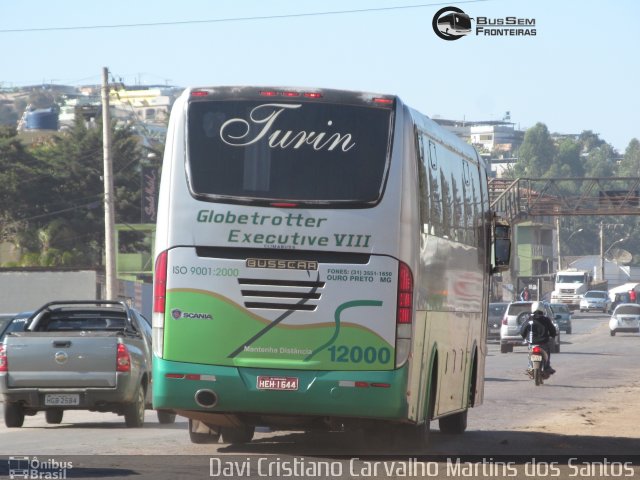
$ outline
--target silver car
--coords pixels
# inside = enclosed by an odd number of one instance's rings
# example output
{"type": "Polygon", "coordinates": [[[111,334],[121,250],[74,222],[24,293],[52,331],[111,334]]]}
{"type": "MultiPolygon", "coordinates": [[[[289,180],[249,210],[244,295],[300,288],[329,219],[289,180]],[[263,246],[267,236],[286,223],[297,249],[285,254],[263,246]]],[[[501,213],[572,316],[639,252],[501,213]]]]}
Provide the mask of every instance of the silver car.
{"type": "Polygon", "coordinates": [[[595,290],[591,290],[586,292],[580,300],[579,308],[580,312],[597,310],[606,313],[610,310],[611,302],[607,291],[595,290]]]}
{"type": "MultiPolygon", "coordinates": [[[[513,351],[513,347],[526,345],[520,334],[520,326],[530,317],[533,301],[517,301],[509,304],[501,323],[500,336],[500,349],[501,353],[508,353],[513,351]]],[[[551,341],[550,347],[552,352],[556,353],[560,353],[560,328],[557,323],[555,315],[547,302],[538,302],[546,316],[550,318],[556,328],[557,334],[551,341]]]]}

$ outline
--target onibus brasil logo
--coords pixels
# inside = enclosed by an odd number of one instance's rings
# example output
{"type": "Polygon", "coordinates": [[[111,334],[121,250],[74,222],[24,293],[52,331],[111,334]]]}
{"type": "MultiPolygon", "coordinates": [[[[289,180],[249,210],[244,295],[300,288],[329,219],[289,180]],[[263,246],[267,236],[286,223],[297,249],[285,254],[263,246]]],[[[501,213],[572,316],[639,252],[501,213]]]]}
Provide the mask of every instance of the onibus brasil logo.
{"type": "Polygon", "coordinates": [[[11,480],[16,479],[67,479],[67,471],[73,468],[72,461],[61,461],[49,458],[41,460],[36,457],[20,456],[8,456],[8,463],[9,477],[11,480]]]}

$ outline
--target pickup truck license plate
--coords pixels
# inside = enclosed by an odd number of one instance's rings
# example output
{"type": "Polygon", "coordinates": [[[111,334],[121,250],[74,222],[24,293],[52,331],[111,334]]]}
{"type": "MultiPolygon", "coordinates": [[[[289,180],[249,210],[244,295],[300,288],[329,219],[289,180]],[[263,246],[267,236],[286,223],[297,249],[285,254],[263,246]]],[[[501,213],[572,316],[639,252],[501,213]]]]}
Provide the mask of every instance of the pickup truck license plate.
{"type": "Polygon", "coordinates": [[[531,355],[531,361],[542,361],[542,356],[540,355],[531,355]]]}
{"type": "Polygon", "coordinates": [[[80,397],[79,394],[45,394],[45,405],[50,406],[68,406],[79,405],[80,401],[80,397]]]}
{"type": "Polygon", "coordinates": [[[297,377],[281,377],[261,376],[257,376],[257,388],[260,390],[274,390],[297,391],[299,383],[297,377]]]}

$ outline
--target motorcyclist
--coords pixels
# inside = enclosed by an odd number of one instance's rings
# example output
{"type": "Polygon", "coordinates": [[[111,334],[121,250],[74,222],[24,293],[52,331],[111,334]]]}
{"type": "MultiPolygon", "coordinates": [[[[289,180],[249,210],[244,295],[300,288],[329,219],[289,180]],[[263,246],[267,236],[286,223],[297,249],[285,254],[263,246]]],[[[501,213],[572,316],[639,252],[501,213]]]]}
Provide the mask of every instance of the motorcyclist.
{"type": "MultiPolygon", "coordinates": [[[[544,371],[549,375],[555,373],[550,363],[551,351],[549,343],[551,337],[555,337],[557,334],[556,328],[550,318],[544,314],[543,308],[541,303],[536,301],[531,304],[531,313],[528,319],[521,324],[520,331],[520,335],[528,344],[530,349],[534,345],[538,345],[546,351],[546,361],[544,367],[544,371]]],[[[527,373],[531,376],[533,375],[531,361],[529,361],[527,373]]]]}

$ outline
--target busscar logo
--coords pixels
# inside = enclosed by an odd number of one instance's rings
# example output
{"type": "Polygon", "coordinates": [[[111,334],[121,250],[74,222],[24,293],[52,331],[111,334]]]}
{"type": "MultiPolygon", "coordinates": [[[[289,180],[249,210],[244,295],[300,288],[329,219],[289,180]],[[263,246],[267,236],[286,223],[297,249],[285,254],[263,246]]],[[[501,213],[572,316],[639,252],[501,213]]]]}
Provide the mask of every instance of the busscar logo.
{"type": "Polygon", "coordinates": [[[471,18],[462,10],[456,7],[449,6],[441,9],[434,15],[432,23],[433,29],[437,36],[445,40],[451,41],[459,39],[472,32],[471,23],[471,18]]]}
{"type": "Polygon", "coordinates": [[[432,23],[435,34],[442,39],[449,41],[456,40],[473,33],[477,36],[491,37],[537,36],[536,18],[524,18],[513,16],[497,17],[497,18],[482,16],[471,17],[457,7],[448,6],[441,9],[434,15],[432,23]],[[475,22],[475,32],[472,28],[472,21],[475,22]]]}
{"type": "Polygon", "coordinates": [[[310,260],[296,260],[274,259],[248,258],[246,261],[246,268],[259,268],[282,269],[312,270],[318,270],[318,262],[310,260]]]}

